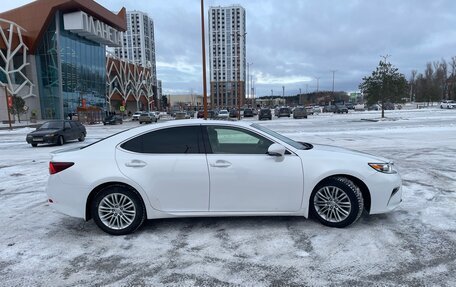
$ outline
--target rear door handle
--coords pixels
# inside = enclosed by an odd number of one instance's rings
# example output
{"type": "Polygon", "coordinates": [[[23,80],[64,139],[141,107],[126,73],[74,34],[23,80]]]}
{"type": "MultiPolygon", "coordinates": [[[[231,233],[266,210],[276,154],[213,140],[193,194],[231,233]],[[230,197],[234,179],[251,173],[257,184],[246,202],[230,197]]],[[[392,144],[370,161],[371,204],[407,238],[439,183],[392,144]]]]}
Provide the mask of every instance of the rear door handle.
{"type": "Polygon", "coordinates": [[[124,164],[126,165],[124,166],[131,167],[144,167],[148,164],[146,162],[139,160],[133,160],[124,164]]]}
{"type": "Polygon", "coordinates": [[[214,163],[211,163],[210,166],[213,167],[227,167],[231,166],[231,163],[227,161],[222,160],[218,160],[214,163]]]}

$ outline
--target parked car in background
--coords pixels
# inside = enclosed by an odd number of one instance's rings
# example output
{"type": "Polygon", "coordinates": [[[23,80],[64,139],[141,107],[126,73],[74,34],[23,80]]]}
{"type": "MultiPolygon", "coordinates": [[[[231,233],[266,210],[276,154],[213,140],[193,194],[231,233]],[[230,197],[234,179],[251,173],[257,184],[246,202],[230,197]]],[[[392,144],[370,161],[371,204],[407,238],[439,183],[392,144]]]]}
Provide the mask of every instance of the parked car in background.
{"type": "Polygon", "coordinates": [[[291,113],[291,112],[290,108],[286,107],[283,107],[279,108],[277,116],[278,118],[283,117],[290,117],[291,113]]]}
{"type": "Polygon", "coordinates": [[[387,102],[383,104],[384,110],[395,110],[395,106],[394,104],[390,102],[387,102]]]}
{"type": "Polygon", "coordinates": [[[81,123],[77,121],[67,120],[55,120],[51,121],[48,121],[44,123],[31,133],[27,134],[26,139],[27,143],[35,147],[39,144],[48,143],[62,145],[67,142],[71,140],[75,140],[84,141],[86,136],[86,129],[81,123]]]}
{"type": "Polygon", "coordinates": [[[136,111],[132,116],[132,121],[136,121],[139,120],[139,117],[143,111],[136,111]]]}
{"type": "Polygon", "coordinates": [[[346,103],[345,102],[345,106],[348,108],[346,109],[353,110],[354,110],[354,104],[350,102],[346,103]]]}
{"type": "Polygon", "coordinates": [[[258,113],[258,120],[262,120],[264,119],[268,120],[272,120],[272,116],[271,109],[267,108],[261,108],[259,112],[258,113]]]}
{"type": "Polygon", "coordinates": [[[244,109],[244,111],[243,116],[246,117],[253,117],[254,115],[254,113],[252,109],[251,108],[248,108],[244,109]]]}
{"type": "Polygon", "coordinates": [[[161,117],[161,112],[159,111],[155,111],[153,112],[157,120],[159,120],[161,117]]]}
{"type": "Polygon", "coordinates": [[[111,125],[122,124],[123,122],[122,116],[120,115],[109,115],[103,120],[103,124],[106,125],[111,125]]]}
{"type": "Polygon", "coordinates": [[[365,105],[363,104],[357,104],[354,106],[354,110],[357,111],[365,111],[365,105]]]}
{"type": "Polygon", "coordinates": [[[293,111],[293,117],[294,119],[298,119],[307,118],[307,109],[303,107],[296,107],[293,111]]]}
{"type": "Polygon", "coordinates": [[[456,102],[452,100],[445,100],[440,103],[440,108],[443,109],[455,109],[456,107],[456,102]]]}
{"type": "Polygon", "coordinates": [[[223,109],[219,111],[218,116],[220,118],[229,118],[230,115],[228,111],[229,110],[223,109]]]}
{"type": "Polygon", "coordinates": [[[348,108],[343,104],[337,104],[336,103],[334,112],[337,113],[348,113],[348,108]]]}
{"type": "MultiPolygon", "coordinates": [[[[237,216],[282,215],[313,217],[326,226],[343,228],[357,221],[364,211],[369,214],[388,213],[400,205],[402,196],[401,178],[394,165],[389,159],[332,146],[297,142],[257,124],[235,121],[216,121],[184,120],[172,121],[126,130],[80,149],[72,149],[52,154],[46,191],[48,198],[48,205],[65,214],[86,220],[92,219],[101,230],[113,235],[122,235],[134,232],[148,219],[199,216],[237,216]]],[[[71,233],[68,225],[62,224],[62,233],[71,233]]],[[[356,229],[368,227],[364,224],[356,229]]],[[[377,216],[376,221],[383,220],[377,216]]]]}
{"type": "Polygon", "coordinates": [[[323,111],[324,113],[329,112],[334,113],[335,111],[335,105],[327,105],[323,107],[323,111]]]}
{"type": "Polygon", "coordinates": [[[138,120],[139,122],[139,124],[146,123],[150,123],[157,122],[157,118],[156,118],[154,113],[152,112],[142,112],[138,120]]]}
{"type": "Polygon", "coordinates": [[[230,118],[234,118],[238,117],[239,113],[239,111],[237,109],[233,108],[232,109],[231,108],[229,112],[229,116],[230,118]]]}
{"type": "Polygon", "coordinates": [[[368,111],[376,111],[381,110],[381,109],[380,105],[376,104],[374,104],[368,107],[368,111]]]}
{"type": "Polygon", "coordinates": [[[184,111],[178,111],[174,113],[174,119],[178,120],[182,119],[186,119],[187,117],[187,113],[184,111]]]}
{"type": "Polygon", "coordinates": [[[306,106],[305,109],[306,109],[307,115],[312,115],[314,114],[314,110],[313,106],[306,106]]]}

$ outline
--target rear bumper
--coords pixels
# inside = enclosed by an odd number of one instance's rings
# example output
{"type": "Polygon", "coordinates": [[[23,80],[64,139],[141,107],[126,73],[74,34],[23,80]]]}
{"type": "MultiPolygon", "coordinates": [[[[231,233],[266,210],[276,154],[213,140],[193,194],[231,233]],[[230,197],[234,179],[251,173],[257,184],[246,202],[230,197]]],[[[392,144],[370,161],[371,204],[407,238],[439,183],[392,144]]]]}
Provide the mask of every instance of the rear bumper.
{"type": "Polygon", "coordinates": [[[86,204],[87,194],[88,187],[82,186],[70,185],[67,183],[63,182],[58,174],[50,176],[47,184],[46,191],[48,198],[49,205],[56,210],[64,214],[74,217],[81,218],[85,219],[85,208],[86,204]]]}

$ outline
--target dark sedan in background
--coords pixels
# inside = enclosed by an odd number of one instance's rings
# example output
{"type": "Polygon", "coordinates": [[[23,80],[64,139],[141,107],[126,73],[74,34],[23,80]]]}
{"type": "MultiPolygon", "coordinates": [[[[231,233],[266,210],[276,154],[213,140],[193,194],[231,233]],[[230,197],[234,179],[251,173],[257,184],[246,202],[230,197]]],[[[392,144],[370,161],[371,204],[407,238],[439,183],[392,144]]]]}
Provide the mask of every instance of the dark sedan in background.
{"type": "Polygon", "coordinates": [[[296,107],[293,111],[293,117],[294,119],[298,119],[307,118],[307,112],[306,108],[302,107],[296,107]]]}
{"type": "Polygon", "coordinates": [[[118,124],[116,123],[122,124],[123,122],[122,116],[118,115],[109,115],[103,120],[103,124],[106,125],[113,125],[118,124]]]}
{"type": "Polygon", "coordinates": [[[71,140],[75,140],[84,141],[86,136],[86,129],[80,122],[68,120],[57,120],[53,121],[49,121],[44,123],[34,131],[26,135],[26,141],[34,147],[35,147],[39,144],[48,143],[62,145],[66,142],[71,140]]]}
{"type": "Polygon", "coordinates": [[[272,120],[272,114],[270,109],[268,108],[262,108],[258,113],[258,120],[262,120],[265,119],[272,120]]]}

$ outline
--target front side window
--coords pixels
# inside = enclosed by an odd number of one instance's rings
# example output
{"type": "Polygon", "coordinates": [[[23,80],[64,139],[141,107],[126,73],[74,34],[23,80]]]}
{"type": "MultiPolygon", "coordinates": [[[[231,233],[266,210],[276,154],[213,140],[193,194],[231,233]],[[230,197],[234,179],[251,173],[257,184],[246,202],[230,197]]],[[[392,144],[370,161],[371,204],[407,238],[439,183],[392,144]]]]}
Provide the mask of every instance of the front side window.
{"type": "Polygon", "coordinates": [[[186,127],[181,127],[167,128],[143,134],[127,141],[121,145],[122,148],[129,151],[141,153],[164,154],[194,154],[203,152],[202,148],[199,146],[200,128],[199,126],[190,126],[186,127]]]}
{"type": "Polygon", "coordinates": [[[219,154],[266,154],[269,147],[273,142],[255,133],[240,128],[219,126],[207,126],[207,133],[212,153],[219,154]]]}

